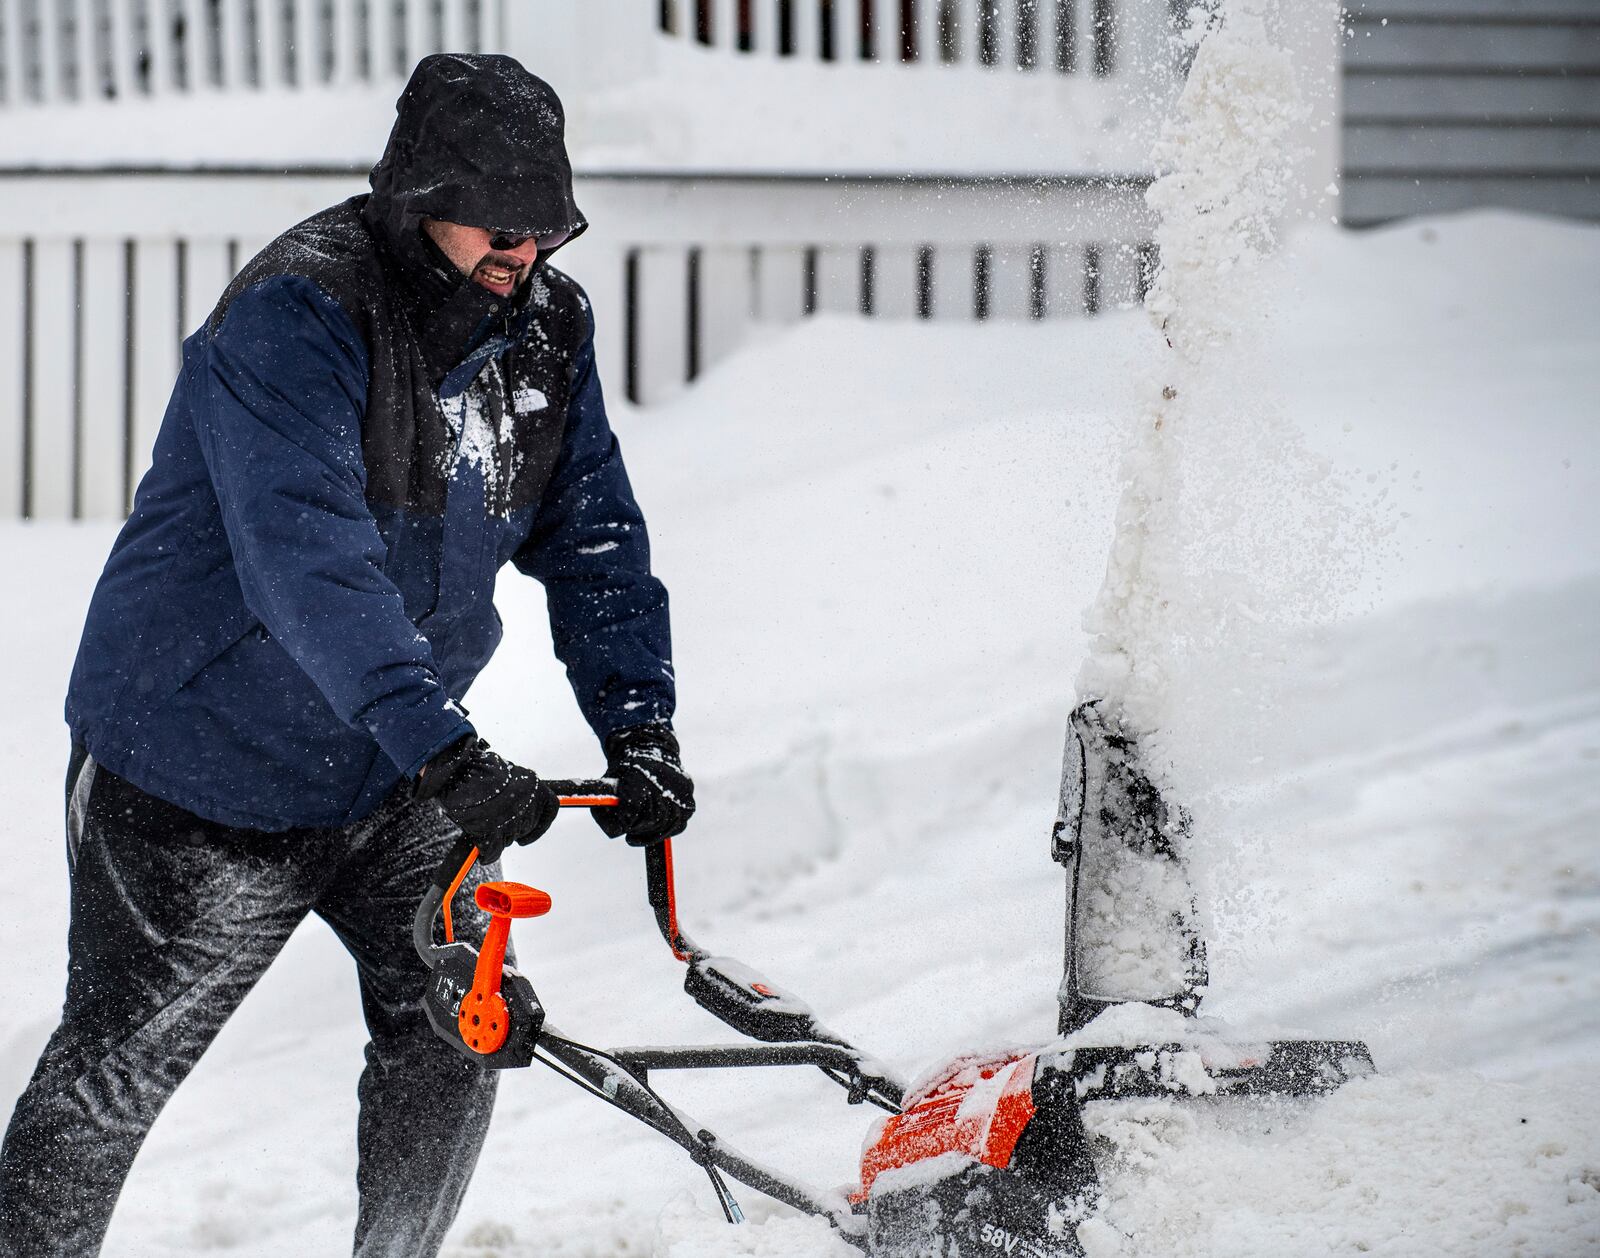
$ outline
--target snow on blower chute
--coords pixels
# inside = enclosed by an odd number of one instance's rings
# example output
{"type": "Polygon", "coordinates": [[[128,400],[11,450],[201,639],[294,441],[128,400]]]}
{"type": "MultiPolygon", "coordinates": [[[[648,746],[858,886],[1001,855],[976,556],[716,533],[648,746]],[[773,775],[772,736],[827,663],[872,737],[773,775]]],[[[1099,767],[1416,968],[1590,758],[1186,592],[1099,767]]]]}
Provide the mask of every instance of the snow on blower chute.
{"type": "MultiPolygon", "coordinates": [[[[686,969],[685,990],[696,1003],[751,1041],[735,1045],[598,1049],[571,1039],[549,1023],[532,985],[503,959],[511,919],[547,913],[551,899],[541,891],[510,882],[483,883],[474,896],[492,920],[482,949],[454,940],[448,905],[478,856],[466,839],[447,855],[415,917],[414,945],[431,972],[424,1005],[435,1032],[487,1068],[515,1068],[539,1061],[678,1144],[707,1174],[729,1222],[742,1220],[728,1178],[830,1223],[846,1241],[875,1258],[957,1258],[998,1252],[1022,1258],[1075,1258],[1082,1253],[1075,1228],[1096,1207],[1100,1180],[1082,1114],[1093,1100],[1150,1097],[1316,1096],[1373,1069],[1367,1047],[1357,1042],[1287,1040],[1238,1045],[1190,1035],[1159,1043],[1096,1042],[1090,1022],[1107,1009],[1139,1003],[1193,1017],[1206,983],[1205,954],[1190,895],[1170,912],[1173,991],[1090,990],[1085,972],[1083,891],[1095,861],[1115,849],[1135,861],[1155,862],[1179,879],[1188,814],[1162,796],[1142,764],[1137,743],[1099,703],[1076,708],[1070,720],[1051,855],[1067,872],[1066,940],[1057,1042],[1037,1049],[959,1059],[911,1090],[883,1066],[822,1025],[808,1005],[737,960],[711,955],[679,928],[670,840],[646,848],[648,897],[663,937],[686,969]],[[663,1099],[653,1082],[662,1071],[814,1066],[845,1090],[848,1103],[868,1102],[888,1112],[867,1139],[858,1186],[820,1190],[749,1158],[663,1099]],[[434,934],[442,911],[443,943],[434,934]]],[[[551,782],[565,807],[614,806],[612,782],[551,782]]]]}

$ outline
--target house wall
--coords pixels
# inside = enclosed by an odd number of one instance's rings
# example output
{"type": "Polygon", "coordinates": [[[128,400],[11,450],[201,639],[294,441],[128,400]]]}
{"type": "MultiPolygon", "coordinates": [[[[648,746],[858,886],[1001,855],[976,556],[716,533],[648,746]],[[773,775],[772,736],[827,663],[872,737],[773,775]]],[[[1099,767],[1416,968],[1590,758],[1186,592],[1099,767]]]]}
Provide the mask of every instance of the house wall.
{"type": "Polygon", "coordinates": [[[1365,0],[1349,18],[1344,61],[1343,220],[1356,227],[1411,215],[1492,205],[1600,220],[1600,5],[1593,0],[1365,0]]]}

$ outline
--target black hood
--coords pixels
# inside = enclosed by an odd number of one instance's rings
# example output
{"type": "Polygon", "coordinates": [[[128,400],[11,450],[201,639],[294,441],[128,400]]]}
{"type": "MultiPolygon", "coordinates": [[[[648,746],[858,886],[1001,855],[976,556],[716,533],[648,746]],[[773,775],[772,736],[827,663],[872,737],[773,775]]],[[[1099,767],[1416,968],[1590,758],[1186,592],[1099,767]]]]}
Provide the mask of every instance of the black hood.
{"type": "MultiPolygon", "coordinates": [[[[564,110],[554,90],[507,55],[435,54],[419,61],[397,104],[397,117],[384,153],[370,175],[372,191],[362,214],[370,229],[385,245],[414,298],[424,350],[437,377],[458,361],[470,334],[487,314],[500,309],[495,296],[455,268],[421,231],[422,218],[433,218],[519,236],[564,233],[573,239],[588,226],[574,201],[571,166],[564,143],[564,110]]],[[[525,282],[512,305],[525,301],[529,285],[525,282]]],[[[547,261],[553,250],[541,251],[538,265],[547,261]]]]}
{"type": "Polygon", "coordinates": [[[571,167],[564,143],[564,110],[553,88],[504,55],[436,54],[420,60],[397,104],[398,116],[382,157],[371,173],[372,207],[388,227],[415,226],[424,216],[521,236],[566,232],[576,236],[587,225],[574,200],[571,167]]]}

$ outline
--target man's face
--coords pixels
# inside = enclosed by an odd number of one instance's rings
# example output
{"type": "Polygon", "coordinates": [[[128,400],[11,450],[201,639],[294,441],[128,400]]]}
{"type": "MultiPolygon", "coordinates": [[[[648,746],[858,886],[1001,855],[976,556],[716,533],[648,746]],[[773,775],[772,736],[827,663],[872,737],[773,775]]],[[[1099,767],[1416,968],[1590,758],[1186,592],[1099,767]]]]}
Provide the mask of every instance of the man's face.
{"type": "Polygon", "coordinates": [[[422,227],[444,254],[466,275],[485,288],[501,297],[509,297],[526,278],[538,254],[537,240],[531,237],[524,239],[513,249],[495,249],[490,242],[495,236],[488,229],[425,218],[422,227]]]}

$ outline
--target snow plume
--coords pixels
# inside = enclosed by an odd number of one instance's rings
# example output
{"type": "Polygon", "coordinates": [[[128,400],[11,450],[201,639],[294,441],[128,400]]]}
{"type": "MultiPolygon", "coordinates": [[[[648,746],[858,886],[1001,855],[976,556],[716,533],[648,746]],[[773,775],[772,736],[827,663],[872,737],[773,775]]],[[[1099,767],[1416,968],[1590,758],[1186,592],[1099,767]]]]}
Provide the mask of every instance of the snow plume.
{"type": "MultiPolygon", "coordinates": [[[[1102,696],[1120,707],[1128,727],[1144,735],[1158,764],[1192,760],[1192,752],[1221,746],[1248,756],[1260,718],[1272,710],[1272,678],[1283,627],[1324,619],[1338,607],[1381,532],[1326,460],[1309,452],[1266,383],[1257,334],[1271,316],[1264,281],[1306,151],[1300,142],[1309,116],[1292,59],[1277,37],[1278,0],[1222,0],[1192,10],[1185,39],[1193,51],[1192,70],[1153,153],[1159,175],[1146,198],[1159,217],[1156,239],[1162,260],[1145,305],[1161,336],[1123,468],[1123,488],[1105,580],[1084,621],[1093,645],[1078,680],[1079,697],[1102,696]]],[[[1200,771],[1184,784],[1192,789],[1215,775],[1200,771]]]]}
{"type": "MultiPolygon", "coordinates": [[[[1159,176],[1148,192],[1161,259],[1145,308],[1160,334],[1122,469],[1123,484],[1104,583],[1084,622],[1092,647],[1078,677],[1079,698],[1102,697],[1141,743],[1145,768],[1169,797],[1193,811],[1195,826],[1187,857],[1212,927],[1231,917],[1249,920],[1239,938],[1260,934],[1262,907],[1240,891],[1253,881],[1243,868],[1262,845],[1243,833],[1238,815],[1223,815],[1222,791],[1273,768],[1284,723],[1306,719],[1277,698],[1293,675],[1289,657],[1305,635],[1288,632],[1333,619],[1386,534],[1375,513],[1325,458],[1311,452],[1274,390],[1262,332],[1287,314],[1272,310],[1267,279],[1291,198],[1297,194],[1310,113],[1291,57],[1278,36],[1281,16],[1275,0],[1222,0],[1190,11],[1192,69],[1153,153],[1159,176]]],[[[1081,963],[1091,990],[1146,996],[1171,993],[1185,953],[1177,929],[1188,901],[1183,871],[1169,862],[1132,859],[1109,834],[1084,852],[1081,963]],[[1165,938],[1148,923],[1174,922],[1165,938]]]]}

